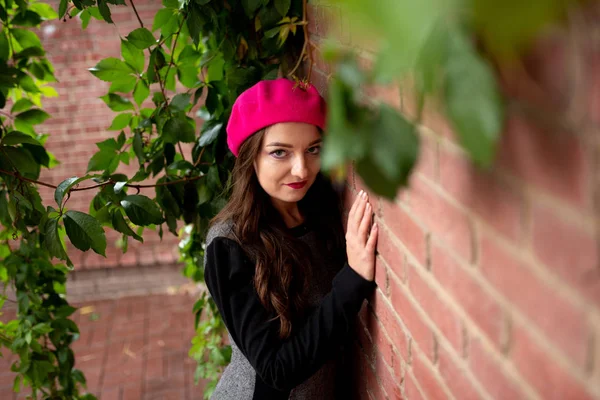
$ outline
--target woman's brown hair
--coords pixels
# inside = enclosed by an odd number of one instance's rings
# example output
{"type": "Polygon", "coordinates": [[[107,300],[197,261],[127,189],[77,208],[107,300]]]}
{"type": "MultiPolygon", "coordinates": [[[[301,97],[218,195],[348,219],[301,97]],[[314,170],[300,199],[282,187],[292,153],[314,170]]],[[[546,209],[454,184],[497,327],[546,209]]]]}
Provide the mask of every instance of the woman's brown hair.
{"type": "MultiPolygon", "coordinates": [[[[301,317],[307,306],[306,292],[311,277],[309,256],[311,252],[304,243],[290,234],[281,217],[272,205],[269,195],[260,186],[254,168],[254,162],[261,149],[265,128],[250,137],[241,145],[232,173],[232,187],[229,201],[212,222],[229,221],[233,223],[233,233],[235,238],[255,265],[254,284],[262,305],[280,321],[280,338],[288,338],[292,331],[293,321],[301,317]]],[[[307,224],[316,232],[319,240],[330,254],[334,255],[336,262],[343,262],[345,257],[345,248],[341,212],[340,198],[328,180],[320,172],[305,196],[298,204],[307,224]]]]}

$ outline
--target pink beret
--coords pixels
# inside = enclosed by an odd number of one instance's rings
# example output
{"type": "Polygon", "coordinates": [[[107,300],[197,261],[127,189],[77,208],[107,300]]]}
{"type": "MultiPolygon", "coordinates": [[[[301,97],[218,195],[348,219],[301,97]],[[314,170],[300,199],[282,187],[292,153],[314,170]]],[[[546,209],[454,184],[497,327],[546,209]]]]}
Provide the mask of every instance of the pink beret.
{"type": "Polygon", "coordinates": [[[227,143],[233,154],[237,157],[240,146],[247,138],[261,129],[277,123],[286,122],[301,122],[314,125],[324,130],[326,119],[326,106],[325,101],[312,84],[301,85],[284,78],[279,79],[261,81],[245,91],[237,98],[233,106],[232,111],[227,127],[227,143]]]}

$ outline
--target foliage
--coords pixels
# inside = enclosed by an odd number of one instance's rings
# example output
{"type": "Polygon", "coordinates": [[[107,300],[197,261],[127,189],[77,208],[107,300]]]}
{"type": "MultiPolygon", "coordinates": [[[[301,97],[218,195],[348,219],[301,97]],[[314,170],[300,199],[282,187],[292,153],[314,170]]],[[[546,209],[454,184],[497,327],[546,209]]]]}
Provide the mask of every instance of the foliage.
{"type": "MultiPolygon", "coordinates": [[[[35,129],[51,116],[42,109],[42,97],[56,97],[54,71],[34,30],[47,19],[79,17],[83,30],[94,20],[112,23],[111,8],[125,5],[124,0],[60,0],[57,13],[49,5],[31,0],[0,0],[0,123],[0,259],[0,280],[5,284],[0,306],[7,300],[7,287],[13,287],[18,308],[16,319],[0,326],[0,344],[20,356],[11,369],[17,373],[14,390],[30,385],[34,398],[94,399],[92,394],[83,394],[86,378],[76,368],[71,344],[79,337],[78,328],[69,317],[76,310],[65,301],[65,277],[74,267],[64,247],[67,239],[78,249],[105,255],[107,245],[105,228],[121,232],[124,252],[130,238],[142,242],[144,229],[168,230],[171,234],[184,236],[180,245],[185,276],[198,283],[203,280],[204,239],[210,219],[223,207],[227,198],[233,158],[226,145],[224,129],[236,96],[259,80],[275,78],[280,73],[295,77],[302,61],[309,61],[308,74],[298,85],[310,80],[313,44],[308,39],[305,0],[163,0],[151,26],[144,26],[133,3],[129,2],[141,25],[121,39],[121,56],[102,59],[88,71],[111,86],[101,100],[117,114],[107,127],[116,137],[97,143],[98,149],[81,175],[67,178],[56,187],[37,181],[42,167],[51,168],[58,162],[43,146],[48,137],[35,129]],[[67,209],[69,198],[84,189],[97,191],[87,213],[67,209]],[[43,205],[38,192],[39,184],[55,188],[54,205],[43,205]],[[123,164],[140,166],[132,176],[123,173],[123,164]],[[138,193],[145,186],[156,189],[153,199],[138,193]],[[192,146],[190,155],[183,152],[182,142],[192,146]],[[149,178],[157,178],[154,184],[142,184],[149,178]]],[[[479,33],[485,48],[498,54],[510,54],[535,33],[522,17],[521,24],[495,24],[492,15],[508,19],[498,0],[475,0],[459,2],[378,0],[378,6],[359,0],[334,0],[344,5],[381,44],[373,69],[366,71],[358,66],[354,53],[338,46],[324,45],[323,52],[336,69],[328,89],[329,118],[323,158],[323,167],[339,176],[351,160],[360,176],[374,192],[392,199],[400,185],[406,185],[419,151],[418,125],[427,95],[440,97],[463,145],[479,165],[490,165],[503,120],[502,102],[490,63],[477,50],[471,36],[479,33]],[[365,86],[408,78],[415,83],[416,118],[408,118],[389,106],[365,102],[360,93],[365,86]]],[[[231,349],[223,344],[224,327],[212,300],[204,293],[193,307],[197,332],[189,354],[198,361],[196,377],[212,380],[204,395],[208,397],[222,368],[230,361],[231,349]]],[[[561,13],[559,2],[536,0],[529,4],[537,28],[561,13]]]]}

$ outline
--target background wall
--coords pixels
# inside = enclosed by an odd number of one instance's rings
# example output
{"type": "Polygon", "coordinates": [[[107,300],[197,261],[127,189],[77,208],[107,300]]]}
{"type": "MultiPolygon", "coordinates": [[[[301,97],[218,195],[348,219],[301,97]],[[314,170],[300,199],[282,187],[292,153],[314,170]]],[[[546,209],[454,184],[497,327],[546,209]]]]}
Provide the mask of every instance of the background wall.
{"type": "MultiPolygon", "coordinates": [[[[494,168],[487,172],[478,171],[470,164],[438,107],[428,105],[421,131],[422,153],[408,189],[401,190],[393,203],[371,196],[381,226],[377,262],[377,291],[361,314],[355,353],[357,361],[356,380],[361,399],[583,399],[600,398],[600,263],[599,259],[600,91],[600,21],[598,8],[586,10],[569,30],[560,27],[549,31],[524,60],[526,74],[506,74],[503,87],[509,99],[509,114],[494,168]],[[538,107],[539,115],[523,112],[522,100],[538,107]]],[[[310,31],[316,46],[317,65],[311,80],[326,93],[330,70],[321,58],[317,48],[328,34],[333,34],[339,42],[358,51],[365,65],[372,64],[370,48],[358,47],[356,35],[339,9],[317,5],[310,6],[310,31]]],[[[365,95],[393,105],[409,116],[414,115],[410,85],[402,83],[394,86],[365,88],[365,95]]],[[[364,188],[358,176],[351,175],[349,184],[352,194],[364,188]]]]}

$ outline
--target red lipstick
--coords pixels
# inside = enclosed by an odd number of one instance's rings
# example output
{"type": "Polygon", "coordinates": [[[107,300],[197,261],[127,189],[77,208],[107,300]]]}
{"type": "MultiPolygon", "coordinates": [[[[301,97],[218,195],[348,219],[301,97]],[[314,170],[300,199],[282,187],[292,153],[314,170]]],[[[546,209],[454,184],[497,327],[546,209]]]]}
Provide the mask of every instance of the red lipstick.
{"type": "Polygon", "coordinates": [[[302,182],[298,182],[287,184],[286,185],[294,189],[300,189],[304,187],[306,185],[307,181],[300,181],[302,182]]]}

